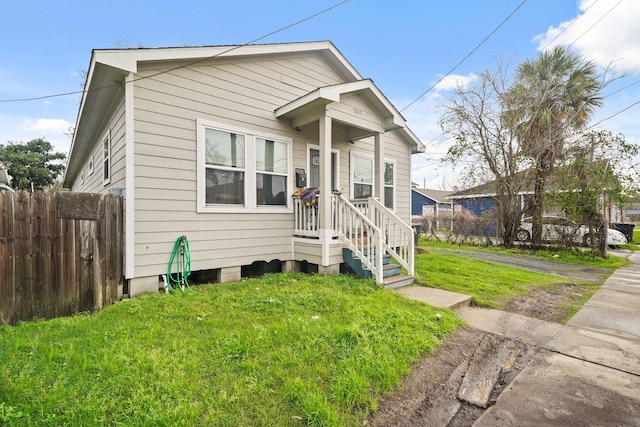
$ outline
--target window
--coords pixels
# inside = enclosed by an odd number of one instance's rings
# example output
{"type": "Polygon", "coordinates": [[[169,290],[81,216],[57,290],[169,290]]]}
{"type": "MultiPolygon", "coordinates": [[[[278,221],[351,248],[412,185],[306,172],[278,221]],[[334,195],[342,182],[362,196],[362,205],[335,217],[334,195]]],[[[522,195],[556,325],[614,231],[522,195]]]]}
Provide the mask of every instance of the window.
{"type": "Polygon", "coordinates": [[[226,126],[198,119],[198,167],[197,212],[244,212],[248,209],[259,209],[263,211],[276,210],[280,213],[283,208],[290,208],[289,193],[291,186],[291,141],[278,137],[274,138],[255,134],[249,130],[231,129],[226,126]]]}
{"type": "Polygon", "coordinates": [[[390,209],[395,209],[395,163],[391,162],[385,162],[384,181],[384,206],[390,209]]]}
{"type": "Polygon", "coordinates": [[[213,129],[206,129],[205,134],[206,204],[228,204],[243,205],[245,198],[244,188],[245,168],[245,135],[213,129]]]}
{"type": "Polygon", "coordinates": [[[93,154],[92,154],[89,159],[88,164],[88,174],[91,175],[93,174],[94,168],[94,159],[93,154]]]}
{"type": "Polygon", "coordinates": [[[110,181],[111,173],[111,150],[110,137],[107,135],[103,141],[103,183],[107,185],[110,181]]]}
{"type": "Polygon", "coordinates": [[[373,168],[373,159],[354,155],[352,157],[352,172],[353,192],[352,197],[355,199],[365,199],[373,195],[373,177],[374,173],[373,168]]]}
{"type": "Polygon", "coordinates": [[[256,197],[256,203],[258,206],[263,205],[277,205],[286,206],[287,202],[288,148],[286,143],[279,142],[260,138],[256,138],[256,182],[257,186],[256,197]]]}

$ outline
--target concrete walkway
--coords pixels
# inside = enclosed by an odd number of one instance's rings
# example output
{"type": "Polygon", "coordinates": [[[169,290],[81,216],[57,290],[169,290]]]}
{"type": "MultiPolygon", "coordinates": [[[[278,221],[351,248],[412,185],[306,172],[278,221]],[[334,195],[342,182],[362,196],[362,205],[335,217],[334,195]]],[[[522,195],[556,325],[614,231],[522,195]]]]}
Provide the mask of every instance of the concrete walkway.
{"type": "MultiPolygon", "coordinates": [[[[640,426],[640,253],[629,254],[631,264],[615,272],[566,325],[547,322],[512,313],[464,306],[457,309],[457,313],[472,327],[525,342],[538,348],[537,354],[500,395],[495,404],[485,411],[474,425],[479,427],[510,426],[640,426]]],[[[402,294],[431,304],[428,295],[410,288],[402,294]]],[[[448,306],[438,298],[434,306],[448,306]]]]}

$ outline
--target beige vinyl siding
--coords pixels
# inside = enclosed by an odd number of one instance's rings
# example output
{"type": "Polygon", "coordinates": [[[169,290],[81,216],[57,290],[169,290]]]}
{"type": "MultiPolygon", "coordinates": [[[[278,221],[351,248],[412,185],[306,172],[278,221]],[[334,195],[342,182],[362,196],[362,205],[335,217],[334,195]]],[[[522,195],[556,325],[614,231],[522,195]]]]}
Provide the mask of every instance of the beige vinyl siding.
{"type": "Polygon", "coordinates": [[[343,96],[340,103],[333,103],[328,106],[327,109],[330,115],[348,117],[349,122],[364,128],[378,130],[382,131],[380,118],[364,100],[362,100],[360,96],[349,95],[343,96]]]}
{"type": "MultiPolygon", "coordinates": [[[[395,184],[396,198],[395,196],[396,205],[394,209],[395,213],[406,222],[410,224],[411,210],[410,202],[411,174],[411,164],[410,157],[411,155],[409,146],[398,137],[394,131],[383,134],[384,152],[384,159],[388,161],[395,161],[395,166],[396,180],[395,184]]],[[[374,142],[373,138],[367,138],[362,140],[357,141],[353,144],[349,144],[351,148],[348,153],[341,152],[341,161],[343,176],[340,181],[346,182],[346,188],[350,189],[350,168],[351,154],[359,155],[365,157],[373,158],[374,148],[374,142]]],[[[347,194],[349,190],[342,192],[347,194]]]]}
{"type": "Polygon", "coordinates": [[[125,167],[125,108],[124,97],[119,97],[111,114],[105,126],[98,135],[98,139],[93,142],[90,156],[87,157],[81,169],[85,176],[85,180],[83,184],[81,181],[82,172],[78,176],[72,187],[72,191],[106,193],[112,188],[120,188],[124,189],[125,167]],[[103,141],[108,134],[111,140],[111,178],[110,182],[106,187],[103,183],[103,141]],[[89,160],[93,157],[93,172],[89,174],[89,160]]]}
{"type": "MultiPolygon", "coordinates": [[[[299,261],[305,261],[319,265],[322,264],[322,246],[312,240],[306,239],[295,238],[293,242],[294,248],[294,260],[299,261]]],[[[332,242],[329,248],[329,259],[328,264],[339,264],[343,262],[342,253],[342,243],[335,241],[337,242],[332,242]]]]}
{"type": "Polygon", "coordinates": [[[390,132],[385,135],[385,158],[391,160],[395,160],[395,171],[396,177],[395,187],[396,195],[395,199],[396,205],[394,210],[407,224],[411,224],[411,156],[410,147],[406,144],[393,132],[390,132]]]}
{"type": "Polygon", "coordinates": [[[344,82],[337,73],[314,57],[305,56],[292,59],[269,59],[230,63],[226,60],[213,61],[156,75],[158,71],[175,67],[175,63],[140,67],[138,77],[151,77],[136,80],[134,93],[135,143],[135,277],[141,277],[166,273],[169,255],[176,239],[185,234],[190,242],[192,270],[219,268],[249,264],[255,261],[292,260],[292,215],[286,208],[280,213],[266,213],[256,209],[241,213],[197,213],[197,134],[196,119],[202,119],[226,124],[231,128],[249,129],[255,134],[279,135],[294,140],[292,167],[306,167],[306,145],[299,141],[299,136],[287,124],[276,120],[274,110],[318,87],[344,82]],[[304,160],[305,166],[296,166],[304,160]]]}

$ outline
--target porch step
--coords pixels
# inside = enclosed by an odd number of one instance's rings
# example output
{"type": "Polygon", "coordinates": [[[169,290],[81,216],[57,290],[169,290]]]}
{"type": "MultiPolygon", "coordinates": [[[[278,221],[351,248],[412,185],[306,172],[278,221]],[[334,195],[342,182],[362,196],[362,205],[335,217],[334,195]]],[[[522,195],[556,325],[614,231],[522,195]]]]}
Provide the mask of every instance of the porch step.
{"type": "MultiPolygon", "coordinates": [[[[390,288],[396,288],[412,284],[414,280],[413,276],[402,274],[402,268],[400,265],[391,263],[391,256],[385,253],[383,260],[383,279],[385,287],[390,288]]],[[[369,278],[373,277],[373,274],[351,250],[347,248],[343,248],[343,258],[346,264],[361,278],[369,278]]]]}
{"type": "Polygon", "coordinates": [[[403,275],[399,274],[399,275],[390,276],[383,279],[384,281],[385,288],[390,288],[392,289],[399,288],[410,285],[414,283],[414,277],[410,275],[403,275]]]}

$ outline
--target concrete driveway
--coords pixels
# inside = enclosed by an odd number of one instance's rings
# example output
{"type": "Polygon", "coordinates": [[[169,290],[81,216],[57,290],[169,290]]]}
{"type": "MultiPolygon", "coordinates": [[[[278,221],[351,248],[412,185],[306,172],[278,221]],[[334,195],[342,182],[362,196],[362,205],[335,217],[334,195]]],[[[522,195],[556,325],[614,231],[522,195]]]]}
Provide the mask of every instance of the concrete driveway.
{"type": "Polygon", "coordinates": [[[473,426],[640,426],[640,253],[632,253],[628,256],[631,262],[627,267],[617,270],[565,326],[498,311],[468,307],[457,311],[472,327],[524,341],[542,348],[500,395],[495,404],[486,410],[473,426]]]}

